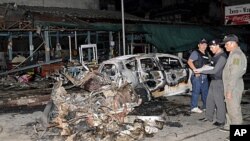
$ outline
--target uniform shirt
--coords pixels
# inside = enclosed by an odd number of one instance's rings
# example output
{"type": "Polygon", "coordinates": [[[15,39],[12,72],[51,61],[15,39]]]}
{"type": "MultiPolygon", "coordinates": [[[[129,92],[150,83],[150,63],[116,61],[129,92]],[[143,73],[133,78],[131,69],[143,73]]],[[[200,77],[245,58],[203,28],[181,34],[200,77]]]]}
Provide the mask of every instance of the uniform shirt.
{"type": "MultiPolygon", "coordinates": [[[[232,92],[233,89],[239,87],[237,86],[243,84],[243,80],[242,76],[245,74],[247,67],[247,60],[245,55],[240,48],[241,47],[238,47],[230,53],[225,66],[223,70],[223,81],[225,89],[225,92],[232,92]]],[[[241,87],[243,86],[238,86],[241,87]]]]}

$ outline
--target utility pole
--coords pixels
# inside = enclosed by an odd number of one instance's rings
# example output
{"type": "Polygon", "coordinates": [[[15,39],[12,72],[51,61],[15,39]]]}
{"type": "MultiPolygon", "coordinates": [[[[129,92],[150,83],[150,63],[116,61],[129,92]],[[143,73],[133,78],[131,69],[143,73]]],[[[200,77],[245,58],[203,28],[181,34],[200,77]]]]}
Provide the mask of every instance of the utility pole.
{"type": "Polygon", "coordinates": [[[121,4],[122,14],[122,37],[123,41],[122,39],[123,43],[123,55],[127,54],[124,52],[126,52],[125,47],[125,28],[124,15],[124,4],[123,0],[121,0],[121,4]]]}

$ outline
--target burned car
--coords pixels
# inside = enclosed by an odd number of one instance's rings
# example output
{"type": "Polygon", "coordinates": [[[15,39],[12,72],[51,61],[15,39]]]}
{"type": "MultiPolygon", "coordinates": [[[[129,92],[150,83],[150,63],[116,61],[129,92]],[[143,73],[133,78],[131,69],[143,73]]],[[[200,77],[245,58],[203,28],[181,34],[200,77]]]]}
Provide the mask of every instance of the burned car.
{"type": "Polygon", "coordinates": [[[174,55],[168,54],[153,53],[149,54],[146,54],[139,56],[137,60],[139,65],[138,67],[139,77],[140,81],[146,84],[152,93],[154,97],[164,96],[168,96],[182,94],[189,92],[191,90],[190,75],[191,74],[189,68],[186,67],[183,62],[182,59],[174,55]]]}
{"type": "Polygon", "coordinates": [[[138,74],[137,63],[136,57],[140,56],[138,55],[124,55],[126,56],[121,56],[105,61],[99,65],[98,72],[108,78],[119,87],[121,85],[126,82],[130,83],[136,92],[137,93],[141,96],[140,97],[143,101],[143,102],[151,100],[151,95],[150,91],[147,86],[143,83],[142,84],[138,78],[138,74]]]}
{"type": "Polygon", "coordinates": [[[191,88],[191,85],[189,80],[190,76],[190,71],[184,64],[182,60],[178,57],[174,55],[168,54],[154,53],[149,54],[145,54],[127,55],[114,58],[103,62],[99,67],[98,72],[109,77],[113,81],[119,85],[123,80],[127,80],[134,87],[138,85],[145,87],[145,89],[149,90],[152,97],[169,96],[183,94],[189,92],[191,88]]]}

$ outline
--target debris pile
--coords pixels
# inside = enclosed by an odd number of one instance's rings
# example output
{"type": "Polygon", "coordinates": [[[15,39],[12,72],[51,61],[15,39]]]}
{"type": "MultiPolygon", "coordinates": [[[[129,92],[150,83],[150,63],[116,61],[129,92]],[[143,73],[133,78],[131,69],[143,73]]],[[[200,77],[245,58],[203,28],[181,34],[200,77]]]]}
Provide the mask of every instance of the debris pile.
{"type": "Polygon", "coordinates": [[[34,77],[33,75],[31,79],[36,79],[34,80],[26,81],[26,82],[19,78],[27,78],[31,76],[32,75],[25,74],[23,75],[15,75],[17,76],[10,75],[0,78],[0,110],[9,111],[6,109],[16,107],[17,110],[20,106],[30,107],[39,106],[43,106],[47,104],[47,103],[50,99],[51,88],[53,85],[54,80],[48,79],[41,79],[38,77],[34,77]]]}
{"type": "Polygon", "coordinates": [[[38,76],[34,76],[27,74],[21,74],[23,75],[18,75],[12,76],[14,75],[9,75],[5,77],[0,78],[0,89],[4,91],[13,90],[21,90],[38,89],[42,89],[51,87],[51,83],[52,85],[53,81],[48,79],[43,79],[38,76]],[[32,79],[34,80],[31,80],[32,79]]]}
{"type": "Polygon", "coordinates": [[[70,85],[71,89],[75,84],[69,81],[65,74],[69,77],[74,77],[75,83],[77,79],[78,80],[82,80],[88,72],[84,66],[73,66],[76,64],[68,64],[64,66],[54,64],[50,66],[51,70],[37,71],[39,70],[37,67],[36,71],[22,72],[22,71],[14,74],[10,74],[5,76],[3,75],[0,76],[0,110],[6,111],[7,108],[14,108],[14,107],[18,108],[22,106],[27,107],[41,106],[39,107],[45,106],[50,99],[51,90],[54,83],[59,80],[64,80],[64,85],[70,85]],[[43,77],[42,73],[48,71],[51,73],[46,73],[47,75],[43,77]]]}
{"type": "Polygon", "coordinates": [[[119,87],[115,84],[112,84],[103,77],[93,72],[89,72],[82,80],[76,80],[72,77],[65,75],[73,84],[82,88],[76,92],[66,91],[62,84],[62,80],[54,84],[51,96],[51,102],[49,102],[44,111],[44,115],[39,119],[35,129],[38,139],[50,140],[55,139],[71,141],[76,141],[87,140],[92,141],[98,140],[102,141],[119,140],[123,141],[136,140],[140,139],[147,135],[156,133],[160,129],[162,129],[164,120],[159,117],[154,120],[150,118],[131,116],[127,115],[137,106],[141,104],[142,100],[130,84],[126,83],[119,87]]]}

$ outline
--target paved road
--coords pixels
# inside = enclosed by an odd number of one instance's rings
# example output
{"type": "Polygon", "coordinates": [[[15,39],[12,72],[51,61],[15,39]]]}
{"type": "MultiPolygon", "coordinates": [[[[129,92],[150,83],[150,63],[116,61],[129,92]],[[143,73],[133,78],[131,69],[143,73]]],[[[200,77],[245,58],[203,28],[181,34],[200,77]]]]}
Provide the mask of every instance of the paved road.
{"type": "MultiPolygon", "coordinates": [[[[230,136],[229,135],[229,132],[221,132],[218,127],[217,127],[211,124],[214,124],[210,122],[202,122],[198,119],[203,118],[205,113],[200,114],[194,113],[189,116],[185,116],[181,114],[176,116],[168,116],[168,121],[176,122],[180,123],[183,127],[176,127],[164,126],[163,130],[161,130],[151,138],[145,138],[145,141],[224,141],[226,137],[230,136]]],[[[244,120],[244,124],[250,124],[250,93],[248,92],[243,96],[242,103],[242,108],[244,120]]],[[[173,96],[168,98],[169,101],[175,101],[176,103],[189,104],[190,100],[190,97],[177,96],[173,96]]]]}
{"type": "MultiPolygon", "coordinates": [[[[161,111],[162,109],[166,111],[167,114],[166,119],[166,124],[163,129],[158,132],[152,137],[146,137],[142,140],[149,141],[224,141],[229,134],[220,131],[217,127],[213,126],[211,122],[202,122],[197,119],[204,118],[204,113],[200,114],[195,114],[197,113],[190,114],[189,110],[190,96],[172,96],[162,100],[154,101],[159,105],[151,105],[153,110],[156,113],[161,111]]],[[[39,116],[40,118],[42,111],[36,111],[36,112],[20,114],[21,113],[4,113],[0,114],[0,140],[9,141],[31,141],[35,139],[34,129],[32,127],[32,122],[34,123],[39,116]]],[[[250,123],[250,93],[248,91],[243,97],[242,104],[242,108],[245,124],[250,123]]],[[[150,113],[145,110],[144,112],[150,113]]]]}

